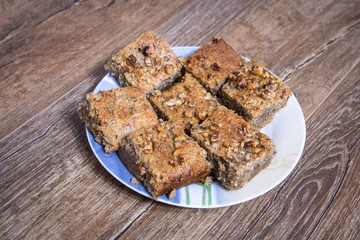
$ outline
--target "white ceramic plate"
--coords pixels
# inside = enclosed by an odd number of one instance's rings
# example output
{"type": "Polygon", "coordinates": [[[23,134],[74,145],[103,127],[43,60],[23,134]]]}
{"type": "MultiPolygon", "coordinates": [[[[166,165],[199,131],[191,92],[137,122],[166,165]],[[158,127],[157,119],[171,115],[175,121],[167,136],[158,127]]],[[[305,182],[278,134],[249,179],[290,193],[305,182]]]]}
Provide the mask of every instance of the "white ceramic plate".
{"type": "MultiPolygon", "coordinates": [[[[228,206],[244,202],[257,197],[272,189],[287,177],[293,169],[299,160],[303,150],[305,142],[305,122],[301,108],[296,98],[292,94],[286,107],[276,114],[274,120],[261,131],[272,138],[277,147],[277,153],[269,166],[263,170],[242,188],[238,190],[229,191],[220,186],[216,181],[213,184],[206,186],[199,182],[177,190],[175,198],[169,199],[164,195],[159,197],[158,201],[168,204],[182,207],[197,208],[212,208],[228,206]]],[[[152,198],[142,183],[136,184],[131,184],[132,175],[123,164],[115,152],[110,154],[105,153],[102,146],[95,141],[93,135],[86,129],[87,138],[94,153],[97,158],[107,171],[127,187],[147,197],[152,198]]],[[[100,82],[93,92],[121,87],[114,78],[107,74],[100,82]]],[[[198,47],[172,47],[176,55],[186,57],[198,49],[198,47]]]]}

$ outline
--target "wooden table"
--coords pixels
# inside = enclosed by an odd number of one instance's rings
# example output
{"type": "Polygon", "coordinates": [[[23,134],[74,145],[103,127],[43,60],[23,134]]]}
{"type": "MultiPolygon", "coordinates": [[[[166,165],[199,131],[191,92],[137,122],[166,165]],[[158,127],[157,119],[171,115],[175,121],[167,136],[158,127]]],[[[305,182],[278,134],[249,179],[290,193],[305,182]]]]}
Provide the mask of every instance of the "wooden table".
{"type": "Polygon", "coordinates": [[[226,1],[77,1],[5,0],[0,2],[0,156],[1,162],[0,239],[252,239],[360,239],[360,53],[360,0],[340,1],[332,0],[306,1],[250,1],[246,2],[226,1]],[[77,105],[98,83],[105,73],[103,65],[113,53],[147,30],[154,30],[161,35],[173,46],[202,45],[213,37],[224,38],[239,54],[256,59],[281,77],[291,88],[303,109],[307,130],[306,145],[298,165],[281,184],[258,198],[234,206],[212,209],[192,209],[176,207],[156,202],[132,191],[120,183],[103,168],[90,149],[83,126],[76,113],[77,105]]]}

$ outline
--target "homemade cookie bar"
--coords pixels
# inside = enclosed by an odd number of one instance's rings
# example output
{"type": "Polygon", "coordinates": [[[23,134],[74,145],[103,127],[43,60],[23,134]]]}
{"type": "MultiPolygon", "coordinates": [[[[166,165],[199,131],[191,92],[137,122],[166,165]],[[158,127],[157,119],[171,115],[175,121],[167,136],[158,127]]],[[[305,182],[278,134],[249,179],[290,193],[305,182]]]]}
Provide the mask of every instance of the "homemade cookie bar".
{"type": "Polygon", "coordinates": [[[171,122],[164,122],[160,121],[159,124],[152,127],[140,129],[130,134],[122,140],[118,155],[130,172],[138,179],[144,182],[145,185],[154,198],[156,198],[161,195],[169,193],[173,196],[174,190],[193,183],[204,180],[210,172],[210,165],[206,160],[206,152],[197,143],[184,133],[182,128],[171,122]]]}
{"type": "Polygon", "coordinates": [[[212,113],[205,121],[191,129],[191,134],[208,153],[208,159],[213,166],[213,173],[222,186],[230,190],[241,188],[244,184],[250,180],[263,169],[268,166],[276,151],[274,145],[269,137],[253,127],[234,112],[223,106],[212,113]]]}
{"type": "Polygon", "coordinates": [[[227,44],[224,40],[220,39],[219,40],[214,38],[211,42],[206,44],[191,55],[185,59],[185,63],[186,69],[194,75],[200,82],[203,86],[213,94],[217,94],[216,93],[224,83],[226,79],[232,72],[236,70],[237,66],[245,60],[235,52],[232,47],[227,44]]]}
{"type": "Polygon", "coordinates": [[[204,89],[201,84],[188,73],[187,72],[180,82],[176,83],[168,89],[149,98],[150,101],[161,114],[176,124],[185,128],[190,128],[191,124],[197,123],[203,120],[220,105],[213,96],[204,89]]]}
{"type": "Polygon", "coordinates": [[[122,79],[119,81],[124,80],[126,85],[139,87],[143,92],[147,93],[155,89],[163,89],[171,85],[175,79],[181,75],[182,64],[172,50],[167,42],[159,35],[152,31],[150,31],[141,35],[138,39],[134,40],[128,45],[124,49],[120,50],[117,54],[113,55],[109,62],[105,66],[105,70],[109,72],[113,75],[117,75],[122,79]]]}
{"type": "Polygon", "coordinates": [[[122,138],[131,132],[143,127],[155,125],[158,121],[157,116],[142,91],[135,87],[125,87],[123,88],[113,89],[105,91],[100,91],[96,94],[90,93],[86,95],[86,100],[78,105],[78,113],[80,117],[85,123],[88,129],[94,136],[96,141],[105,146],[105,152],[109,153],[119,149],[119,143],[122,138]]]}
{"type": "Polygon", "coordinates": [[[274,115],[282,108],[286,106],[288,98],[291,96],[291,90],[281,79],[275,76],[256,61],[252,60],[241,65],[237,73],[231,75],[220,91],[219,95],[224,105],[234,110],[253,126],[260,129],[272,121],[274,115]]]}

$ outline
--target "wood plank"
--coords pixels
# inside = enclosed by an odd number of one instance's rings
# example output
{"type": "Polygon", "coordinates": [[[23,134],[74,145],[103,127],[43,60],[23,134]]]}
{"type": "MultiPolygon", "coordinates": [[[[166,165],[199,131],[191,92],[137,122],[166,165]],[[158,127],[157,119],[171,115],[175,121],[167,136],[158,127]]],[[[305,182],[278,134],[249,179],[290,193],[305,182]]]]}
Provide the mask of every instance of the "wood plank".
{"type": "MultiPolygon", "coordinates": [[[[276,200],[248,234],[249,238],[271,239],[275,238],[302,238],[309,237],[327,212],[329,207],[339,212],[345,207],[341,204],[337,205],[333,204],[333,199],[338,196],[338,192],[344,187],[341,183],[343,178],[348,178],[348,174],[357,170],[347,163],[356,159],[351,159],[349,148],[357,142],[360,135],[360,124],[358,117],[360,113],[360,81],[358,77],[360,73],[360,63],[354,70],[348,74],[342,85],[335,89],[323,104],[317,113],[312,115],[307,122],[307,129],[309,134],[307,138],[309,147],[305,150],[300,166],[295,169],[286,184],[278,194],[276,200]],[[293,226],[290,230],[287,226],[293,226]],[[348,96],[345,100],[344,95],[348,96]]],[[[340,198],[355,198],[352,192],[346,190],[346,195],[340,198]]],[[[342,222],[352,228],[356,228],[356,222],[342,222]]],[[[342,233],[329,229],[329,235],[342,233]]],[[[346,228],[336,229],[347,232],[346,228]]]]}
{"type": "Polygon", "coordinates": [[[338,192],[331,204],[328,210],[324,215],[311,236],[312,239],[360,239],[360,222],[359,218],[360,208],[360,175],[358,174],[360,170],[360,162],[358,161],[360,158],[360,143],[358,138],[356,143],[348,149],[348,154],[349,156],[344,174],[341,180],[338,192]]]}
{"type": "Polygon", "coordinates": [[[293,1],[290,3],[286,1],[273,1],[264,2],[256,5],[252,5],[240,12],[234,20],[238,24],[230,24],[219,34],[229,41],[239,53],[250,58],[255,58],[277,73],[282,77],[287,75],[310,61],[330,45],[334,44],[337,39],[342,37],[349,30],[360,23],[360,15],[353,9],[360,9],[360,1],[337,1],[321,0],[314,4],[313,2],[293,1]]]}
{"type": "MultiPolygon", "coordinates": [[[[114,235],[125,228],[153,202],[130,190],[121,184],[108,173],[96,159],[87,143],[84,130],[84,126],[80,121],[76,112],[76,102],[83,98],[84,90],[79,86],[79,91],[69,95],[65,100],[74,104],[64,106],[62,101],[59,105],[53,107],[60,115],[42,134],[13,154],[9,157],[1,160],[1,176],[0,187],[2,193],[0,197],[0,226],[0,236],[5,239],[15,236],[19,238],[48,239],[54,237],[64,239],[81,239],[104,235],[114,235]]],[[[42,125],[42,121],[47,119],[47,112],[42,112],[39,119],[34,119],[30,126],[42,125]]]]}
{"type": "MultiPolygon", "coordinates": [[[[160,239],[228,239],[224,234],[225,231],[231,232],[234,230],[231,225],[235,224],[237,229],[245,231],[256,216],[266,209],[267,204],[272,197],[270,194],[266,194],[253,201],[249,201],[242,204],[225,208],[207,209],[198,209],[176,208],[162,204],[155,204],[129,227],[128,231],[119,234],[119,239],[133,239],[137,238],[160,239]],[[217,236],[207,235],[203,237],[206,232],[212,232],[214,228],[218,229],[217,236]],[[239,213],[241,217],[241,221],[239,221],[239,213]]],[[[239,239],[237,237],[233,239],[239,239]]]]}
{"type": "Polygon", "coordinates": [[[78,4],[35,26],[29,31],[18,33],[16,38],[3,41],[0,45],[0,49],[4,49],[0,53],[0,70],[0,101],[3,105],[0,109],[0,121],[2,125],[8,127],[0,129],[0,139],[6,135],[70,90],[91,74],[103,68],[103,64],[108,60],[112,53],[123,47],[136,37],[147,30],[152,29],[159,24],[177,13],[179,9],[193,5],[187,1],[177,1],[171,4],[162,1],[153,3],[140,1],[130,2],[116,2],[110,7],[104,8],[104,3],[83,1],[78,4]],[[18,112],[20,108],[24,110],[18,112]],[[23,108],[24,104],[28,107],[23,108]]]}
{"type": "Polygon", "coordinates": [[[0,12],[5,14],[0,14],[0,42],[11,38],[15,37],[17,33],[27,31],[32,27],[49,18],[75,5],[77,1],[73,2],[72,0],[56,1],[43,1],[39,0],[19,1],[20,0],[14,1],[5,0],[0,2],[0,12]]]}

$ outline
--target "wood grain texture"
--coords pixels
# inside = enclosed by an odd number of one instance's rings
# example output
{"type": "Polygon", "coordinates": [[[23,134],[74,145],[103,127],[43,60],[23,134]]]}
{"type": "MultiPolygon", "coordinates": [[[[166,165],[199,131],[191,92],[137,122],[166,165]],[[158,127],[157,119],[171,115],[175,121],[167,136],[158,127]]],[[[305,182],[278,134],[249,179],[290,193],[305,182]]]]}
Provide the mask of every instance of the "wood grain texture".
{"type": "Polygon", "coordinates": [[[0,43],[0,49],[4,49],[0,53],[0,74],[1,78],[0,85],[0,100],[2,104],[0,111],[0,121],[8,127],[0,129],[0,138],[6,135],[34,115],[77,85],[91,73],[100,70],[111,54],[145,31],[155,28],[157,24],[169,18],[185,5],[190,5],[185,2],[177,1],[170,6],[164,2],[133,1],[129,2],[117,2],[111,5],[111,10],[105,7],[107,3],[101,2],[82,1],[33,27],[29,26],[30,30],[21,32],[12,37],[0,43]],[[28,107],[20,112],[16,110],[24,105],[28,107]],[[127,15],[119,14],[127,11],[127,15]],[[35,102],[32,96],[37,96],[35,102]]]}
{"type": "Polygon", "coordinates": [[[359,163],[358,159],[360,159],[360,149],[359,138],[348,150],[348,159],[346,168],[344,172],[343,177],[339,183],[339,187],[337,192],[328,208],[328,209],[322,217],[316,229],[312,233],[312,238],[317,239],[359,239],[360,235],[359,231],[360,227],[359,211],[360,207],[359,198],[354,198],[354,196],[359,196],[360,180],[358,172],[360,171],[359,163]]]}
{"type": "MultiPolygon", "coordinates": [[[[125,227],[150,205],[152,201],[132,192],[115,180],[98,162],[88,146],[83,125],[79,120],[76,111],[77,103],[83,99],[84,94],[90,90],[79,86],[55,104],[50,106],[33,119],[25,124],[26,128],[18,129],[17,134],[22,135],[19,140],[21,147],[16,151],[7,154],[2,151],[1,187],[2,191],[1,200],[1,215],[2,228],[8,237],[18,235],[22,238],[32,237],[37,238],[51,238],[53,234],[57,233],[59,238],[84,238],[106,234],[116,234],[120,229],[125,227]],[[21,139],[26,139],[25,132],[31,136],[27,143],[21,143],[21,139]],[[106,226],[101,232],[99,225],[106,226]],[[130,215],[121,216],[125,212],[130,215]],[[82,226],[86,218],[86,226],[82,226]],[[115,224],[111,230],[110,224],[115,224]],[[83,228],[83,233],[77,230],[83,228]]],[[[94,78],[98,83],[99,76],[94,78]]],[[[5,151],[7,146],[0,149],[5,151]]],[[[87,79],[90,83],[94,79],[87,79]]]]}
{"type": "Polygon", "coordinates": [[[360,101],[360,1],[226,1],[145,1],[120,1],[114,0],[92,1],[6,1],[0,3],[0,124],[0,190],[0,239],[248,239],[360,239],[360,181],[359,177],[360,101]],[[117,181],[99,164],[88,145],[83,125],[76,114],[76,106],[97,84],[104,75],[103,65],[110,56],[140,34],[153,28],[174,46],[203,44],[214,36],[224,38],[240,54],[256,59],[285,79],[301,104],[306,119],[307,129],[306,144],[303,155],[295,169],[280,185],[256,199],[234,206],[215,209],[191,209],[169,206],[146,198],[130,190],[117,181]]]}
{"type": "MultiPolygon", "coordinates": [[[[329,100],[318,110],[318,114],[312,116],[307,122],[307,131],[309,134],[307,138],[307,147],[304,152],[302,160],[311,159],[313,160],[301,163],[302,168],[296,168],[290,178],[277,197],[277,201],[273,202],[272,206],[252,230],[249,234],[250,239],[258,237],[271,239],[275,237],[296,239],[305,237],[309,238],[323,220],[323,215],[332,207],[333,199],[338,196],[338,192],[342,187],[341,182],[346,176],[349,165],[349,161],[355,161],[355,159],[350,159],[350,147],[356,143],[360,134],[360,125],[358,118],[360,111],[359,103],[360,95],[360,79],[356,79],[360,71],[360,64],[358,64],[356,70],[350,73],[343,82],[344,84],[336,89],[329,97],[329,100]],[[278,222],[285,222],[295,227],[290,231],[284,226],[279,228],[278,222]],[[345,105],[335,104],[346,94],[352,96],[341,102],[345,105]],[[331,110],[334,114],[330,116],[325,114],[331,110]],[[347,106],[352,106],[351,112],[347,106]]],[[[340,229],[346,233],[348,227],[354,230],[354,222],[345,227],[340,229]]],[[[354,182],[355,188],[359,183],[354,182]]]]}
{"type": "Polygon", "coordinates": [[[25,31],[36,25],[37,25],[51,17],[52,17],[70,8],[77,3],[71,0],[55,1],[50,1],[32,0],[24,2],[25,1],[13,1],[5,0],[0,2],[0,12],[3,13],[0,17],[0,22],[2,27],[0,30],[0,42],[14,37],[17,33],[25,31]]]}

